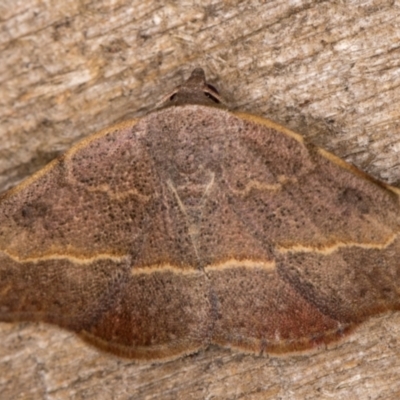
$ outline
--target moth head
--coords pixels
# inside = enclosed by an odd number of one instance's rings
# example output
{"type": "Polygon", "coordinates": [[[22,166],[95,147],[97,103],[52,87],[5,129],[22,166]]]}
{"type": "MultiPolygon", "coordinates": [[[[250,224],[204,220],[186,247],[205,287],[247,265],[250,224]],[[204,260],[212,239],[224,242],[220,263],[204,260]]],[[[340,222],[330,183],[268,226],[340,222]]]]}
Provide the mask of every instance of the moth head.
{"type": "Polygon", "coordinates": [[[191,75],[185,83],[179,86],[172,92],[167,95],[160,104],[160,108],[165,108],[165,107],[191,104],[195,104],[226,108],[225,102],[220,95],[217,89],[206,81],[204,70],[201,68],[197,68],[193,70],[191,75]]]}

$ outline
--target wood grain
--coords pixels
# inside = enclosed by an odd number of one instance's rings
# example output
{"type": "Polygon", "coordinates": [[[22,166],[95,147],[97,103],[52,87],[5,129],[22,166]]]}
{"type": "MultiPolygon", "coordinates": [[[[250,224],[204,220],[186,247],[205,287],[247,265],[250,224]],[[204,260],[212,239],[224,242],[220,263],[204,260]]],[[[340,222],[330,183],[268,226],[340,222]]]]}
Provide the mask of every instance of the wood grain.
{"type": "MultiPolygon", "coordinates": [[[[31,0],[8,1],[0,4],[0,86],[0,186],[4,191],[41,167],[77,140],[113,123],[144,114],[186,77],[195,66],[203,66],[211,81],[230,97],[236,99],[235,108],[269,117],[293,129],[380,179],[399,186],[400,93],[399,36],[400,8],[391,1],[320,2],[316,1],[282,2],[238,2],[215,1],[200,5],[190,2],[175,3],[107,1],[94,2],[73,0],[63,2],[31,0]]],[[[398,345],[400,314],[393,314],[371,320],[346,341],[332,349],[321,349],[317,354],[280,358],[261,358],[215,349],[162,365],[138,364],[100,353],[74,336],[53,327],[31,324],[1,324],[0,385],[4,398],[33,399],[94,398],[98,399],[199,398],[293,399],[328,398],[397,398],[400,393],[400,351],[398,345]]]]}

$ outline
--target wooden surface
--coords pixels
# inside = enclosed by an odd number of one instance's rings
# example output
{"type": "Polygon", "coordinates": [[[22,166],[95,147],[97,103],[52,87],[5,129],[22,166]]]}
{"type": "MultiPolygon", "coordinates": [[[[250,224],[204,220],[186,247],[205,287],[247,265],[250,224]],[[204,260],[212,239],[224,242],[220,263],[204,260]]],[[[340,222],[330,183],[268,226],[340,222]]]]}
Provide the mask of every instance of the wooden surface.
{"type": "MultiPolygon", "coordinates": [[[[379,178],[400,187],[400,6],[398,2],[379,0],[323,2],[315,0],[248,2],[214,0],[194,2],[50,0],[3,0],[0,5],[0,190],[6,190],[34,172],[79,139],[116,122],[146,113],[187,76],[194,66],[203,66],[211,80],[235,108],[271,118],[297,131],[314,142],[379,178]]],[[[281,358],[253,356],[216,348],[165,364],[140,364],[99,352],[68,332],[40,324],[0,324],[0,390],[2,399],[270,399],[395,399],[400,397],[400,312],[372,319],[339,345],[310,354],[281,358]]]]}

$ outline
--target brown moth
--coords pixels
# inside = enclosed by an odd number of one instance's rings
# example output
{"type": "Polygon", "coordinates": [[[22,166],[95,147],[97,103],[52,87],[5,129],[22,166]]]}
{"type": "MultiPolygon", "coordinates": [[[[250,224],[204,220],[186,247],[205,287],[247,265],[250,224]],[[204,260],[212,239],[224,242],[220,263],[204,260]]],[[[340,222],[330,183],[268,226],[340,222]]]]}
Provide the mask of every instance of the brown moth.
{"type": "Polygon", "coordinates": [[[308,349],[336,340],[371,315],[400,308],[400,207],[398,190],[374,179],[331,154],[304,141],[301,136],[269,120],[246,114],[227,111],[216,89],[206,83],[203,70],[196,68],[188,81],[169,96],[163,107],[138,120],[128,121],[93,135],[0,198],[0,321],[42,321],[55,324],[78,333],[91,342],[113,353],[138,359],[157,360],[176,358],[216,344],[255,353],[281,353],[308,349]]]}

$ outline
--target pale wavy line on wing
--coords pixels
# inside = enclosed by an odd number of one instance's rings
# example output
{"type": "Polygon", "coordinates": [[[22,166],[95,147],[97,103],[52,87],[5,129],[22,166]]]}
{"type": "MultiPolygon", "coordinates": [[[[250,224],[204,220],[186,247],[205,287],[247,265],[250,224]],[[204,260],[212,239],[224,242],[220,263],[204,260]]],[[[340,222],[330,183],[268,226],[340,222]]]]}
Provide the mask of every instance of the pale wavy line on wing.
{"type": "Polygon", "coordinates": [[[36,257],[28,257],[24,258],[17,255],[12,254],[5,250],[0,250],[0,254],[1,252],[14,261],[18,263],[37,263],[42,261],[63,260],[69,261],[76,264],[90,264],[97,261],[106,260],[114,261],[112,262],[117,263],[125,262],[131,257],[127,255],[123,255],[119,256],[114,254],[102,253],[91,256],[78,256],[67,254],[47,254],[42,256],[36,257]]]}
{"type": "Polygon", "coordinates": [[[378,243],[372,243],[342,242],[337,242],[329,245],[317,247],[318,246],[307,246],[300,244],[296,244],[288,246],[277,246],[277,250],[282,254],[291,253],[315,253],[325,255],[329,255],[342,248],[356,247],[360,248],[369,249],[384,249],[391,245],[397,238],[397,233],[390,236],[384,242],[378,243]]]}
{"type": "MultiPolygon", "coordinates": [[[[49,254],[39,257],[30,257],[24,258],[11,254],[3,249],[1,252],[11,259],[18,263],[37,263],[43,261],[64,260],[76,264],[82,265],[89,264],[102,260],[108,260],[117,263],[127,262],[130,258],[129,254],[120,256],[104,253],[88,257],[80,257],[64,254],[49,254]]],[[[270,271],[274,271],[276,267],[275,260],[250,260],[252,259],[238,260],[233,258],[213,264],[209,264],[203,268],[205,272],[239,268],[256,269],[270,271]]],[[[197,274],[202,273],[202,269],[195,267],[187,266],[178,266],[168,263],[162,264],[158,264],[139,267],[135,266],[131,268],[132,275],[145,274],[150,274],[156,272],[171,272],[177,274],[197,274]]]]}

